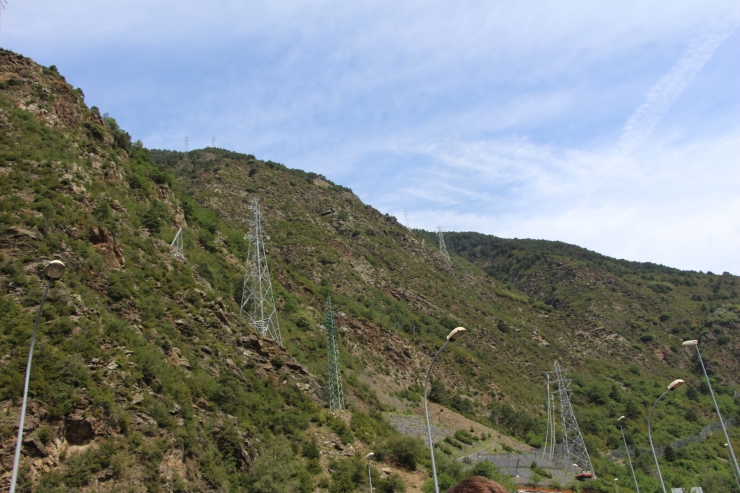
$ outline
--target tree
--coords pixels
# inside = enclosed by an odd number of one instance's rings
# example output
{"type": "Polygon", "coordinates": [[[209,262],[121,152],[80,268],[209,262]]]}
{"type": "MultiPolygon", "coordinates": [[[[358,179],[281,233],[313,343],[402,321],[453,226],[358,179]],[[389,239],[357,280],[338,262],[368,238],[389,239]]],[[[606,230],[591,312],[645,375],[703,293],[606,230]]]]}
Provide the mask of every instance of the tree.
{"type": "Polygon", "coordinates": [[[698,401],[699,399],[699,393],[696,388],[695,386],[691,385],[687,387],[686,394],[687,398],[692,401],[698,401]]]}
{"type": "Polygon", "coordinates": [[[445,405],[450,402],[450,395],[444,384],[441,380],[436,379],[432,380],[431,388],[429,392],[429,400],[434,402],[445,405]]]}
{"type": "Polygon", "coordinates": [[[635,403],[633,399],[629,399],[626,404],[625,411],[625,416],[630,419],[640,419],[643,415],[642,411],[639,406],[635,403]]]}
{"type": "Polygon", "coordinates": [[[148,211],[144,215],[141,221],[143,226],[147,228],[152,233],[157,233],[160,231],[163,219],[167,212],[166,206],[159,201],[155,200],[148,211]]]}
{"type": "Polygon", "coordinates": [[[274,443],[264,450],[254,462],[250,472],[250,484],[249,489],[250,493],[293,493],[299,491],[299,482],[297,477],[299,470],[299,465],[295,458],[289,442],[284,436],[277,436],[274,443]]]}
{"type": "Polygon", "coordinates": [[[398,435],[389,437],[385,444],[384,453],[396,464],[410,470],[416,470],[417,460],[423,453],[424,448],[421,441],[413,437],[398,435]]]}
{"type": "Polygon", "coordinates": [[[669,444],[667,447],[666,445],[664,452],[664,456],[665,460],[669,462],[673,462],[677,459],[675,449],[673,449],[669,444]]]}
{"type": "Polygon", "coordinates": [[[621,402],[622,400],[621,392],[618,386],[614,383],[612,383],[611,389],[609,394],[609,398],[616,402],[621,402]]]}

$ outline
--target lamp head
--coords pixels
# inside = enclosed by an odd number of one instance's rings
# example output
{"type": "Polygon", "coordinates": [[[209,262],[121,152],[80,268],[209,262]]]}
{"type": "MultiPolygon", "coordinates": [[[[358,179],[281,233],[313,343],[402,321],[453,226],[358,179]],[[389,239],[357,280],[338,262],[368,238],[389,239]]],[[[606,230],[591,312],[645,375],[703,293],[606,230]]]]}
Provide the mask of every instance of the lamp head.
{"type": "Polygon", "coordinates": [[[672,391],[682,386],[685,382],[685,381],[681,379],[677,379],[672,382],[671,383],[668,387],[668,391],[672,391]]]}
{"type": "Polygon", "coordinates": [[[687,340],[682,343],[683,346],[694,346],[698,345],[699,340],[687,340]]]}
{"type": "Polygon", "coordinates": [[[60,279],[65,271],[66,267],[64,263],[58,260],[53,260],[44,268],[44,274],[51,279],[60,279]]]}
{"type": "Polygon", "coordinates": [[[463,327],[456,327],[458,328],[453,329],[447,337],[448,342],[449,341],[453,341],[460,338],[466,334],[467,330],[463,327]]]}
{"type": "Polygon", "coordinates": [[[620,423],[626,419],[626,416],[623,415],[618,418],[617,422],[620,423]]]}
{"type": "Polygon", "coordinates": [[[364,457],[369,460],[370,458],[374,457],[374,453],[372,452],[369,453],[364,457]]]}

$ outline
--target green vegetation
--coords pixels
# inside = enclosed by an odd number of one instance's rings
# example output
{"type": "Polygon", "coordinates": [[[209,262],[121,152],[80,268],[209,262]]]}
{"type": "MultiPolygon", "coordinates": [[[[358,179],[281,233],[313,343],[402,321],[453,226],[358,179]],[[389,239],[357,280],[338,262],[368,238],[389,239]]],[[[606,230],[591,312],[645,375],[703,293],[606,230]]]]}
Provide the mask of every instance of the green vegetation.
{"type": "MultiPolygon", "coordinates": [[[[615,419],[624,413],[628,443],[647,447],[646,411],[673,378],[686,378],[688,385],[661,403],[653,421],[659,447],[695,433],[716,417],[694,353],[681,347],[681,340],[702,335],[702,346],[724,416],[740,419],[737,354],[740,313],[736,276],[680,271],[662,266],[612,259],[568,244],[530,240],[508,240],[472,233],[448,233],[451,268],[436,253],[434,233],[406,230],[394,218],[362,203],[351,191],[318,175],[239,153],[210,148],[185,153],[147,149],[96,108],[90,108],[55,70],[43,68],[3,50],[0,69],[7,76],[0,92],[0,316],[0,401],[14,401],[0,420],[3,443],[10,443],[34,313],[45,283],[40,274],[47,259],[62,258],[69,267],[63,279],[51,290],[44,308],[30,391],[43,410],[37,428],[31,431],[61,465],[33,480],[37,491],[76,491],[96,481],[143,485],[149,491],[353,491],[363,489],[368,471],[360,450],[373,450],[378,460],[427,475],[428,458],[420,441],[399,435],[383,417],[397,399],[412,408],[421,403],[421,371],[452,328],[463,324],[471,333],[439,356],[429,398],[467,417],[536,446],[544,440],[544,375],[556,358],[571,371],[574,407],[598,474],[629,484],[628,469],[602,456],[622,443],[615,419]],[[238,318],[247,247],[244,240],[243,203],[257,195],[264,211],[270,267],[285,348],[254,346],[252,329],[238,318]],[[343,377],[350,412],[336,416],[324,410],[321,382],[326,380],[326,339],[319,325],[328,295],[337,309],[343,377]],[[169,244],[182,226],[187,261],[172,258],[169,244]],[[57,443],[93,445],[86,453],[69,453],[57,443]]],[[[662,464],[673,486],[693,484],[732,492],[731,474],[717,435],[669,453],[662,464]]],[[[454,456],[481,439],[462,429],[438,445],[441,485],[450,485],[471,472],[507,482],[483,462],[466,469],[454,456]]],[[[656,489],[648,454],[635,457],[641,484],[656,489]]],[[[398,477],[378,478],[378,491],[404,491],[398,477]]],[[[593,481],[591,491],[602,491],[606,481],[593,481]]]]}

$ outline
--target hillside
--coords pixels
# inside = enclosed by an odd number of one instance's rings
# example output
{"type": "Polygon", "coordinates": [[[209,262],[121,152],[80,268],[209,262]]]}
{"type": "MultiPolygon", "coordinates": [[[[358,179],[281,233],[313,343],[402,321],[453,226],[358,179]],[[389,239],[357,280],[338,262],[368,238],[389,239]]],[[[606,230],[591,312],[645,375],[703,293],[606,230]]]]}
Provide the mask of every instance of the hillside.
{"type": "MultiPolygon", "coordinates": [[[[44,68],[16,54],[0,50],[0,284],[0,402],[0,460],[8,480],[28,341],[44,282],[39,272],[50,258],[63,259],[69,269],[47,299],[34,364],[23,479],[24,491],[114,491],[124,486],[132,491],[365,491],[364,453],[374,450],[379,463],[398,472],[376,483],[387,491],[400,491],[399,476],[411,485],[428,475],[422,445],[401,435],[388,424],[398,412],[418,413],[420,388],[430,359],[450,329],[463,324],[471,334],[446,350],[435,367],[434,400],[448,409],[537,447],[544,439],[544,375],[556,360],[571,370],[577,416],[594,456],[619,446],[616,416],[629,414],[628,439],[644,446],[646,410],[673,378],[686,378],[690,391],[674,394],[656,418],[654,435],[659,446],[695,433],[715,417],[691,352],[679,344],[705,331],[703,350],[727,417],[738,417],[738,310],[736,276],[684,272],[660,266],[620,261],[562,243],[503,239],[472,233],[448,233],[451,265],[439,255],[433,233],[411,231],[322,176],[218,148],[183,152],[148,150],[122,130],[113,118],[85,105],[82,90],[71,88],[53,67],[44,68]],[[260,199],[284,348],[259,337],[238,317],[247,245],[244,239],[245,204],[256,196],[260,199]],[[321,327],[328,295],[339,313],[342,373],[349,411],[333,414],[326,411],[326,336],[321,327]],[[187,260],[173,258],[169,244],[182,226],[187,260]]],[[[718,440],[679,450],[680,459],[666,463],[664,473],[676,485],[732,477],[718,440]]],[[[625,466],[594,459],[598,476],[619,477],[627,492],[630,478],[625,466]]],[[[656,484],[647,455],[638,468],[645,485],[656,484]]],[[[462,468],[440,457],[445,474],[459,478],[462,468]]],[[[477,429],[493,447],[503,441],[477,429]]],[[[601,479],[590,486],[595,491],[610,483],[601,479]]]]}

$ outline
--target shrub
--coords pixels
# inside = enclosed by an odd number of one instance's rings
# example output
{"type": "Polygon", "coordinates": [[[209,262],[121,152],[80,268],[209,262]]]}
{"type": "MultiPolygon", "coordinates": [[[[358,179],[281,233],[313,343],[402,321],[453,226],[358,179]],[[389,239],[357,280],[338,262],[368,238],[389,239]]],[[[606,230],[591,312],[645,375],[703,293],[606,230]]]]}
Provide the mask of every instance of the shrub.
{"type": "Polygon", "coordinates": [[[444,384],[441,380],[434,379],[432,381],[431,388],[429,392],[428,398],[433,402],[445,405],[450,402],[450,397],[449,392],[446,388],[444,384]]]}
{"type": "Polygon", "coordinates": [[[377,487],[377,491],[380,493],[406,493],[406,486],[402,479],[397,475],[392,475],[386,479],[379,481],[377,487]]]}
{"type": "Polygon", "coordinates": [[[157,200],[153,200],[150,208],[143,216],[141,221],[142,225],[152,233],[159,233],[163,221],[166,216],[167,212],[166,206],[157,200]]]}
{"type": "Polygon", "coordinates": [[[473,438],[470,433],[465,430],[457,430],[454,435],[454,438],[461,442],[466,444],[468,445],[472,445],[473,443],[473,438]]]}
{"type": "Polygon", "coordinates": [[[344,421],[329,414],[327,417],[327,422],[328,426],[340,439],[344,444],[351,443],[354,439],[354,437],[351,430],[344,421]]]}
{"type": "Polygon", "coordinates": [[[424,452],[424,448],[421,441],[416,438],[407,436],[397,435],[388,438],[383,447],[383,452],[396,464],[409,470],[416,470],[417,462],[424,452]]]}

